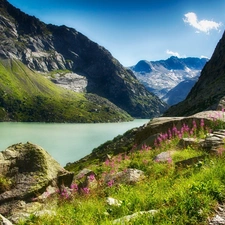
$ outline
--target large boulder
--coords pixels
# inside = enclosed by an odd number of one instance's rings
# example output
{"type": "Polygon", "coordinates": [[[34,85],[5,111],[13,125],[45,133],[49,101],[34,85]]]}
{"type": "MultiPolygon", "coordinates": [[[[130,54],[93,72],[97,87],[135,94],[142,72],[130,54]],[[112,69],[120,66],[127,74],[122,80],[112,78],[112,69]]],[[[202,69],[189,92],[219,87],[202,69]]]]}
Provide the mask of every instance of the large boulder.
{"type": "Polygon", "coordinates": [[[16,202],[20,201],[29,202],[34,199],[38,199],[37,197],[42,195],[50,185],[56,189],[60,189],[62,185],[63,186],[70,186],[73,178],[73,173],[69,172],[60,166],[60,164],[56,161],[41,147],[28,142],[25,144],[20,143],[13,145],[9,147],[4,151],[0,152],[0,172],[1,176],[0,183],[0,214],[10,216],[13,214],[12,207],[16,202]]]}

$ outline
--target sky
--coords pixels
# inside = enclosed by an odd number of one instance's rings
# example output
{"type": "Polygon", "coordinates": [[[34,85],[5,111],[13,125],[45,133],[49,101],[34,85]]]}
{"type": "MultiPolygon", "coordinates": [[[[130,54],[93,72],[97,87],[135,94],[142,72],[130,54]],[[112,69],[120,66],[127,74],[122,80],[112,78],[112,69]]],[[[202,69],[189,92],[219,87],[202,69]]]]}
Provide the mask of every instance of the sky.
{"type": "Polygon", "coordinates": [[[133,66],[141,60],[153,61],[166,59],[173,55],[181,58],[188,57],[205,57],[210,58],[218,42],[223,34],[225,26],[225,0],[124,0],[26,0],[8,0],[8,2],[28,14],[36,17],[47,24],[61,25],[65,25],[73,28],[85,35],[91,40],[106,48],[124,66],[133,66]]]}

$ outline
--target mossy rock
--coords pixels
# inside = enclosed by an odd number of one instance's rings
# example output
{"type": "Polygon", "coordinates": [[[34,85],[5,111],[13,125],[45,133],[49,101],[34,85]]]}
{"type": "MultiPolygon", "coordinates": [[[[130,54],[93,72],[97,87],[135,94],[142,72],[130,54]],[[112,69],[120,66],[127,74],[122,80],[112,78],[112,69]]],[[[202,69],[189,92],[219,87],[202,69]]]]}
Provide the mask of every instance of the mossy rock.
{"type": "MultiPolygon", "coordinates": [[[[5,179],[13,181],[13,187],[0,194],[0,202],[4,202],[14,200],[28,200],[32,198],[42,194],[46,189],[50,185],[58,187],[63,184],[70,185],[72,181],[73,177],[73,173],[67,171],[56,161],[41,147],[28,142],[29,143],[23,144],[21,143],[10,146],[5,151],[1,152],[0,168],[0,172],[5,179]]],[[[1,214],[1,208],[0,211],[1,214]]]]}

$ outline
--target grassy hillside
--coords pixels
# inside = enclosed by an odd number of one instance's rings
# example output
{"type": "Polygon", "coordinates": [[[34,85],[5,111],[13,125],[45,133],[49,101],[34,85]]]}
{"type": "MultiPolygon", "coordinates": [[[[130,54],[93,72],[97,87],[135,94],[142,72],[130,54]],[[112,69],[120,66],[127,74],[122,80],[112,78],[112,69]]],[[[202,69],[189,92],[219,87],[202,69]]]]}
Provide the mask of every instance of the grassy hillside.
{"type": "Polygon", "coordinates": [[[97,161],[93,164],[86,165],[88,169],[92,170],[95,174],[95,178],[99,181],[96,189],[87,187],[78,192],[77,186],[79,183],[71,185],[71,191],[66,190],[58,195],[58,201],[56,205],[54,200],[49,200],[46,205],[52,208],[55,203],[55,214],[48,214],[39,217],[32,215],[28,221],[19,223],[21,225],[40,225],[63,224],[72,225],[76,224],[105,225],[120,224],[149,225],[153,224],[168,225],[173,224],[208,225],[208,218],[212,217],[214,211],[218,204],[224,202],[225,198],[224,188],[225,186],[225,164],[224,145],[219,149],[216,155],[212,155],[205,151],[194,145],[181,148],[179,144],[181,137],[204,138],[210,128],[212,129],[225,128],[224,122],[218,124],[217,121],[210,127],[206,126],[203,121],[199,127],[189,127],[185,125],[183,131],[174,129],[171,138],[162,134],[164,138],[157,138],[154,147],[143,146],[139,149],[129,152],[117,155],[104,161],[97,161]],[[127,169],[132,168],[143,170],[145,178],[134,184],[127,184],[123,182],[118,183],[113,180],[104,183],[105,177],[114,175],[127,169]],[[119,218],[139,212],[145,212],[127,222],[117,222],[119,218]],[[163,151],[171,154],[163,161],[155,160],[156,156],[163,151]],[[112,197],[119,201],[119,205],[109,205],[106,201],[106,197],[112,197]],[[151,210],[156,210],[154,214],[146,213],[151,210]]]}
{"type": "Polygon", "coordinates": [[[131,120],[132,118],[126,113],[118,108],[114,105],[110,104],[104,99],[96,97],[94,102],[87,99],[86,95],[66,90],[57,86],[40,74],[29,69],[19,61],[15,60],[0,60],[0,121],[24,121],[31,122],[29,121],[44,122],[106,122],[111,121],[111,122],[131,120]]]}

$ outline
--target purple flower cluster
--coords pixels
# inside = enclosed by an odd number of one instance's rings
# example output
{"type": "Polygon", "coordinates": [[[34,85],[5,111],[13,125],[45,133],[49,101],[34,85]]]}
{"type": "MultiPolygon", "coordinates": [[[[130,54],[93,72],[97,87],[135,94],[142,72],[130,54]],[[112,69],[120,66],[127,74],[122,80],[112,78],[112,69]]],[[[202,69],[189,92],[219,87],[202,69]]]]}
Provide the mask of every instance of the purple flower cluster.
{"type": "MultiPolygon", "coordinates": [[[[176,126],[173,126],[172,129],[167,129],[169,130],[165,133],[162,133],[155,139],[154,146],[157,147],[161,146],[161,144],[170,140],[176,137],[178,137],[180,139],[184,137],[185,135],[190,136],[192,136],[196,134],[197,129],[197,125],[195,120],[192,121],[192,126],[191,128],[186,124],[184,122],[180,130],[178,130],[176,126]]],[[[201,119],[200,126],[201,129],[204,129],[204,121],[205,120],[201,119]]]]}
{"type": "Polygon", "coordinates": [[[114,183],[114,180],[112,178],[111,180],[107,182],[108,187],[112,187],[114,183]]]}
{"type": "Polygon", "coordinates": [[[88,187],[84,187],[83,189],[82,187],[82,192],[87,195],[88,194],[90,193],[90,189],[88,187]]]}

